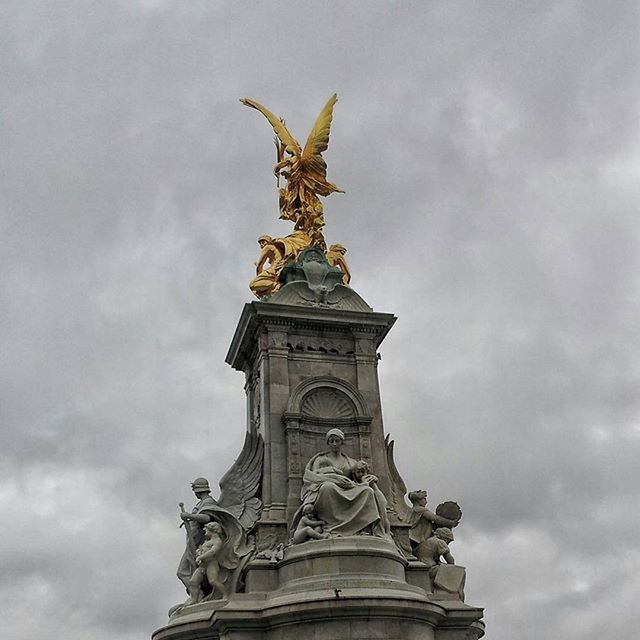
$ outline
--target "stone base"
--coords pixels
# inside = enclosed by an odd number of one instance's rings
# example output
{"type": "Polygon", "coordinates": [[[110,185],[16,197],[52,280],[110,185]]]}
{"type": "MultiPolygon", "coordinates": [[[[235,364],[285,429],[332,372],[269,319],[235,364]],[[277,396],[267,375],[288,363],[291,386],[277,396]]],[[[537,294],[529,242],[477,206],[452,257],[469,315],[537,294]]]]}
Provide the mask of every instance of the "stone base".
{"type": "Polygon", "coordinates": [[[468,606],[459,600],[434,601],[424,587],[430,584],[425,566],[405,559],[391,542],[377,538],[358,536],[309,542],[286,548],[282,561],[254,560],[247,567],[246,592],[235,594],[225,601],[214,601],[186,607],[153,635],[153,640],[342,640],[346,638],[357,640],[391,639],[404,640],[476,640],[485,634],[481,608],[468,606]]]}

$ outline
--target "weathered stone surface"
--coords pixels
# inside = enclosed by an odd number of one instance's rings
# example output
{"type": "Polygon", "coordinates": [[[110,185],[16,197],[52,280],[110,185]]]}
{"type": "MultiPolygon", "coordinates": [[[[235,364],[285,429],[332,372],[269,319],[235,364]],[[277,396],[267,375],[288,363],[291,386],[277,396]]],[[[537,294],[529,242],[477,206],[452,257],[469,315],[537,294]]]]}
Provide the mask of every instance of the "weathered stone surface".
{"type": "Polygon", "coordinates": [[[464,601],[464,588],[466,580],[466,568],[459,565],[443,564],[436,566],[432,580],[432,600],[460,600],[464,601]]]}
{"type": "Polygon", "coordinates": [[[264,504],[263,519],[290,519],[298,508],[302,473],[309,458],[323,446],[326,431],[333,426],[339,426],[346,434],[345,453],[353,458],[366,460],[380,480],[380,489],[386,494],[390,485],[386,458],[377,373],[377,349],[396,319],[393,315],[364,311],[347,311],[279,304],[272,300],[268,302],[253,302],[245,306],[227,356],[227,363],[246,374],[247,405],[260,408],[258,417],[255,410],[248,417],[248,428],[262,434],[265,440],[265,465],[262,498],[264,504]],[[284,475],[275,472],[283,468],[284,475]]]}
{"type": "Polygon", "coordinates": [[[484,632],[481,609],[458,602],[436,602],[419,586],[407,582],[405,576],[411,565],[388,540],[366,536],[358,536],[309,542],[286,548],[283,559],[275,566],[266,560],[252,561],[247,572],[246,593],[236,594],[225,603],[213,602],[194,605],[186,608],[153,636],[154,640],[175,640],[179,638],[196,638],[246,640],[272,640],[310,638],[321,640],[342,640],[346,638],[376,639],[467,640],[481,637],[484,632]]]}
{"type": "Polygon", "coordinates": [[[283,304],[314,307],[352,311],[370,311],[371,309],[367,304],[354,290],[347,286],[338,284],[329,292],[322,291],[314,291],[310,289],[307,283],[298,281],[287,284],[270,298],[268,302],[283,304]]]}
{"type": "MultiPolygon", "coordinates": [[[[287,296],[308,283],[293,280],[268,301],[246,304],[227,355],[227,363],[246,374],[247,432],[264,439],[264,457],[260,497],[264,506],[253,530],[256,552],[243,568],[244,592],[228,594],[226,599],[188,605],[172,617],[167,625],[153,635],[154,640],[222,639],[227,640],[330,640],[357,639],[474,640],[483,636],[482,609],[468,605],[447,589],[455,576],[442,576],[444,583],[436,586],[427,566],[413,555],[411,532],[418,524],[408,517],[409,505],[398,509],[397,494],[402,501],[406,489],[393,460],[393,443],[384,435],[378,378],[378,348],[395,321],[394,315],[374,313],[367,305],[349,308],[329,305],[319,284],[315,301],[289,303],[287,296]],[[311,539],[308,531],[297,536],[295,545],[290,543],[296,528],[292,517],[300,510],[305,468],[319,451],[326,449],[327,431],[338,427],[345,435],[343,454],[376,476],[375,484],[386,497],[395,496],[385,511],[390,521],[385,536],[363,535],[311,539]]],[[[308,513],[309,525],[323,533],[325,524],[317,525],[318,512],[308,513]]],[[[439,524],[429,511],[417,518],[439,524]]],[[[352,291],[351,301],[363,300],[352,291]]]]}
{"type": "MultiPolygon", "coordinates": [[[[346,455],[342,450],[345,443],[345,436],[342,430],[334,427],[326,433],[326,446],[310,458],[304,471],[301,495],[304,504],[294,515],[292,526],[297,526],[306,510],[310,508],[315,512],[318,532],[307,529],[307,533],[313,538],[326,537],[320,530],[326,531],[332,536],[344,536],[365,534],[392,539],[386,510],[387,500],[377,486],[377,477],[371,473],[368,463],[364,460],[356,460],[346,455]]],[[[293,542],[304,541],[296,540],[297,530],[293,542]]]]}

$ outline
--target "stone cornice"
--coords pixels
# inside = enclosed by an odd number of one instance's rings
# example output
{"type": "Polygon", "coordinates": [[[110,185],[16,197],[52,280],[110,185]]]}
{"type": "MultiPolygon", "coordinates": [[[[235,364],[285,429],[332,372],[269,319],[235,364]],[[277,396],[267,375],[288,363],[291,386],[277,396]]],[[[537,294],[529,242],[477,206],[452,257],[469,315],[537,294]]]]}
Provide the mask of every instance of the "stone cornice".
{"type": "Polygon", "coordinates": [[[375,342],[377,349],[397,319],[393,314],[361,311],[350,311],[288,305],[255,301],[245,304],[225,360],[236,370],[244,371],[251,365],[255,355],[255,343],[260,332],[266,330],[288,330],[292,328],[305,331],[318,332],[356,333],[360,335],[370,335],[375,342]]]}

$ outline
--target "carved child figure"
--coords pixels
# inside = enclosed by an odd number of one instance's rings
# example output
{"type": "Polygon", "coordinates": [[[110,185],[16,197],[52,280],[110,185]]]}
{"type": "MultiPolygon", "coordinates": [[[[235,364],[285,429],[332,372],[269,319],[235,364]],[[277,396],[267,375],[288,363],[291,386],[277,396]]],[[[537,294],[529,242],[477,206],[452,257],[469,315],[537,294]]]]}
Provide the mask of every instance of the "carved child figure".
{"type": "Polygon", "coordinates": [[[305,504],[302,510],[302,516],[292,537],[293,544],[299,544],[311,539],[319,540],[329,538],[331,534],[323,532],[323,528],[324,522],[315,518],[315,510],[313,504],[305,504]]]}
{"type": "Polygon", "coordinates": [[[416,556],[425,564],[429,567],[429,574],[434,577],[438,567],[441,563],[441,556],[449,564],[455,564],[455,560],[450,551],[449,544],[455,539],[452,532],[449,528],[441,527],[435,530],[434,535],[423,542],[416,548],[416,556]]]}
{"type": "Polygon", "coordinates": [[[354,466],[351,474],[354,481],[359,484],[366,484],[370,486],[375,483],[377,483],[378,478],[374,475],[370,473],[370,469],[368,463],[363,460],[358,460],[354,466]]]}
{"type": "Polygon", "coordinates": [[[441,527],[435,530],[434,535],[419,545],[415,552],[418,558],[427,565],[432,584],[432,598],[438,600],[459,600],[463,602],[465,597],[464,590],[466,579],[466,569],[456,564],[448,546],[454,539],[453,534],[449,528],[441,527]],[[443,557],[446,564],[441,563],[443,557]]]}
{"type": "Polygon", "coordinates": [[[336,467],[334,467],[329,459],[322,456],[318,458],[317,465],[316,473],[328,473],[326,474],[335,473],[342,473],[342,470],[336,467]]]}
{"type": "Polygon", "coordinates": [[[211,597],[217,592],[224,598],[225,592],[225,586],[218,580],[220,569],[220,565],[218,561],[218,556],[224,544],[224,533],[220,524],[216,522],[211,522],[204,525],[205,540],[196,551],[195,558],[197,566],[189,581],[189,600],[186,604],[194,604],[202,601],[204,596],[203,587],[206,580],[212,589],[211,597]]]}

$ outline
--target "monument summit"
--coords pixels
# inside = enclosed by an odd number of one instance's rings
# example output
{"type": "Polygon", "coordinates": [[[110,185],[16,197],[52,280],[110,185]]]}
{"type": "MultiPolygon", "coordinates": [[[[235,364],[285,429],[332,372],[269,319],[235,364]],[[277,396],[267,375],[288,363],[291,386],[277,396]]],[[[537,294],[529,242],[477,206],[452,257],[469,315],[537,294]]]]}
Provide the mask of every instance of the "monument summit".
{"type": "Polygon", "coordinates": [[[384,431],[377,369],[379,347],[396,320],[392,314],[375,312],[350,286],[351,276],[342,244],[325,245],[322,198],[343,190],[327,180],[327,166],[321,154],[327,150],[336,94],[327,101],[302,148],[281,119],[252,99],[240,101],[263,114],[276,134],[277,161],[274,170],[278,183],[280,218],[294,223],[292,232],[284,237],[259,236],[260,253],[250,288],[258,300],[245,304],[225,361],[245,374],[247,403],[246,434],[242,452],[222,479],[216,500],[205,476],[193,479],[194,508],[178,507],[187,542],[176,572],[186,591],[185,601],[170,608],[168,623],[153,634],[153,640],[301,640],[385,639],[474,640],[484,636],[483,609],[464,603],[465,568],[455,562],[451,546],[463,513],[456,502],[446,500],[430,511],[424,489],[408,491],[394,462],[394,443],[384,431]]]}

